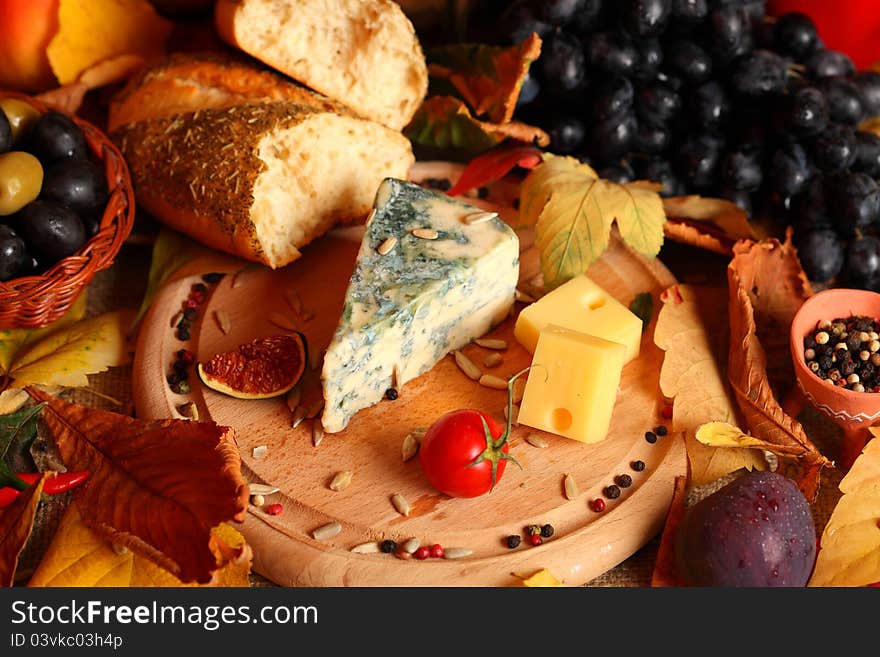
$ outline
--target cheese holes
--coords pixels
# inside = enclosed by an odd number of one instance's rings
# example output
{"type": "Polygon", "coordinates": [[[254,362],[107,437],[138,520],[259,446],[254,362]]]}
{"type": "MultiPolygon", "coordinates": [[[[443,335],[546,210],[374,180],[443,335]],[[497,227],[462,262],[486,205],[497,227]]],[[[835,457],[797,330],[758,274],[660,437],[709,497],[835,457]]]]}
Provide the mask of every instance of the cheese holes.
{"type": "Polygon", "coordinates": [[[557,408],[552,411],[551,422],[554,429],[562,431],[569,429],[571,427],[573,419],[571,412],[567,409],[563,408],[557,408]]]}

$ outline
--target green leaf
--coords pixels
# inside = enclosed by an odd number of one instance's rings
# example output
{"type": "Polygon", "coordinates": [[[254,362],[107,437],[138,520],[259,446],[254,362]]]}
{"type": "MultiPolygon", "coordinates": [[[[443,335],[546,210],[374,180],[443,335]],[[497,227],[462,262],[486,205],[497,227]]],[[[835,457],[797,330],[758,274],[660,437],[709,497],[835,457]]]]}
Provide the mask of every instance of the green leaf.
{"type": "Polygon", "coordinates": [[[40,414],[45,404],[41,403],[10,414],[0,416],[0,486],[13,486],[22,491],[27,485],[15,476],[7,464],[6,459],[10,454],[25,453],[30,447],[37,434],[37,422],[40,414]]]}
{"type": "Polygon", "coordinates": [[[653,313],[653,298],[651,294],[647,292],[637,294],[629,308],[631,312],[641,319],[643,323],[643,332],[649,324],[653,313]]]}
{"type": "Polygon", "coordinates": [[[662,202],[655,186],[638,183],[623,185],[600,179],[593,169],[570,157],[560,157],[548,154],[527,176],[521,188],[520,219],[524,225],[534,225],[545,286],[551,290],[577,275],[584,273],[591,264],[602,255],[609,243],[612,226],[616,224],[621,236],[628,244],[647,257],[655,257],[663,244],[663,229],[666,219],[662,202]]]}

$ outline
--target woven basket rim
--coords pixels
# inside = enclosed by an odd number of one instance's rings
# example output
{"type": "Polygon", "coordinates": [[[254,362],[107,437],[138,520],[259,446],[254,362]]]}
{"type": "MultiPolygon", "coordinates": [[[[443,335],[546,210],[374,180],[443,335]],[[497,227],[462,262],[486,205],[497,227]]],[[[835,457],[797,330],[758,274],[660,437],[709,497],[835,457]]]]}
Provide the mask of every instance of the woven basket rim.
{"type": "Polygon", "coordinates": [[[135,198],[128,167],[121,152],[104,132],[90,122],[22,93],[0,89],[0,98],[16,98],[28,103],[42,113],[56,111],[66,115],[82,130],[94,160],[103,167],[108,185],[109,198],[96,233],[74,254],[59,261],[41,275],[21,277],[0,283],[0,329],[19,328],[33,328],[46,325],[62,316],[92,279],[96,273],[110,266],[133,228],[135,209],[135,198]]]}

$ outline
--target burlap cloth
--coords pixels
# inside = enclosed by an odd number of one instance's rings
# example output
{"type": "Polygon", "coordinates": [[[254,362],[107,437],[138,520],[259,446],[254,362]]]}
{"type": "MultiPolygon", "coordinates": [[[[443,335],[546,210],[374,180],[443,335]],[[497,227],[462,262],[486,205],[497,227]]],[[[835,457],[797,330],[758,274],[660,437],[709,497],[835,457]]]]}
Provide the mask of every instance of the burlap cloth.
{"type": "MultiPolygon", "coordinates": [[[[138,232],[124,245],[111,268],[98,273],[88,289],[88,313],[92,315],[119,308],[138,308],[145,291],[151,253],[147,231],[138,232]]],[[[90,378],[90,386],[73,391],[70,398],[77,402],[126,414],[133,414],[131,370],[131,366],[115,368],[90,378]]],[[[659,256],[680,282],[698,284],[726,284],[726,259],[675,244],[667,244],[659,256]]],[[[649,586],[659,543],[659,535],[625,561],[588,584],[595,587],[634,587],[649,586]]],[[[35,530],[23,554],[16,580],[16,584],[26,584],[53,535],[64,508],[64,503],[53,499],[41,505],[35,530]]],[[[830,459],[837,459],[838,429],[817,413],[808,410],[800,418],[809,436],[830,459]]],[[[813,506],[817,530],[821,532],[840,495],[838,488],[842,473],[835,470],[825,470],[819,497],[813,506]]],[[[268,580],[255,573],[251,578],[251,586],[275,586],[268,580]]],[[[707,488],[691,493],[689,504],[713,489],[707,488]]]]}

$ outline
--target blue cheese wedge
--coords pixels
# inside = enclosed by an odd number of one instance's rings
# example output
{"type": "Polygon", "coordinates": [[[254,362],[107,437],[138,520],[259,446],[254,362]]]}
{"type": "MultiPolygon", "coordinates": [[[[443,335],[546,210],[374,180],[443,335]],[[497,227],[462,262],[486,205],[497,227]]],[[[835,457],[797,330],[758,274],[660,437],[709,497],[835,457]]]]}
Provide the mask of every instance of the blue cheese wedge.
{"type": "Polygon", "coordinates": [[[512,229],[497,217],[486,218],[481,209],[399,179],[384,179],[376,194],[373,216],[366,230],[347,292],[341,319],[325,355],[322,376],[325,403],[322,421],[326,433],[343,431],[355,413],[380,401],[388,388],[400,386],[431,369],[442,357],[484,334],[507,316],[513,303],[519,268],[519,241],[512,229]],[[480,221],[472,221],[480,213],[480,221]]]}

